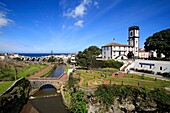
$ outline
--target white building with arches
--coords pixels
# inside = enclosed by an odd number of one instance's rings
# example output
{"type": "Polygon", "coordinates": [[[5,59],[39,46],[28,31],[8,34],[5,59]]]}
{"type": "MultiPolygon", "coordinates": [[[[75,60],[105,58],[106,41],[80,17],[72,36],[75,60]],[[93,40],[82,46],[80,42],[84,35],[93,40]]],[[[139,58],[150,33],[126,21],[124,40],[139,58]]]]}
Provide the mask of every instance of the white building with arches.
{"type": "Polygon", "coordinates": [[[113,42],[110,43],[103,46],[102,47],[102,59],[106,60],[109,59],[126,59],[136,57],[136,59],[139,55],[139,26],[131,26],[133,27],[129,27],[128,32],[129,32],[128,37],[128,45],[124,44],[120,44],[113,42]]]}

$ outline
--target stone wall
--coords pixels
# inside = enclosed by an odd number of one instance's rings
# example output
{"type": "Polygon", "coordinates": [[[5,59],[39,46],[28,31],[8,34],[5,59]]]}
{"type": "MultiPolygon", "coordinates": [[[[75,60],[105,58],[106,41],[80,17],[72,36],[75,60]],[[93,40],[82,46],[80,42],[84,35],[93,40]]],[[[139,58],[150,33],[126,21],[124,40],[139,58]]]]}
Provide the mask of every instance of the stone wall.
{"type": "Polygon", "coordinates": [[[0,113],[18,113],[22,110],[23,106],[27,101],[29,96],[29,92],[31,87],[30,82],[24,78],[20,79],[13,84],[8,90],[1,95],[0,96],[0,113]]]}

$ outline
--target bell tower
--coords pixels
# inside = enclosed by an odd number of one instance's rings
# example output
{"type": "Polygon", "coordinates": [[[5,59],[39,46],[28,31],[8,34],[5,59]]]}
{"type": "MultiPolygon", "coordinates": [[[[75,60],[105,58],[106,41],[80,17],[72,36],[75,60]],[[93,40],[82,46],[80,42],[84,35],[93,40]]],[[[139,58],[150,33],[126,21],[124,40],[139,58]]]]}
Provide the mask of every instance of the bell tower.
{"type": "Polygon", "coordinates": [[[139,26],[131,26],[133,27],[129,27],[128,32],[129,33],[128,40],[128,44],[131,46],[133,46],[133,53],[135,57],[138,57],[139,49],[139,26]]]}

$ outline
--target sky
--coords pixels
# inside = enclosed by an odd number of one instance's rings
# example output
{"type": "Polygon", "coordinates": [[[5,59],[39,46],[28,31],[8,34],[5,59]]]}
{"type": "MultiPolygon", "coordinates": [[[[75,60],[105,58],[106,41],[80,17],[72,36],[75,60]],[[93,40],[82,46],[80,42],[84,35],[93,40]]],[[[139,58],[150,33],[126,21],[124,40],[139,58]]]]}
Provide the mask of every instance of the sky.
{"type": "Polygon", "coordinates": [[[170,0],[0,0],[0,52],[7,53],[5,52],[22,53],[50,53],[52,49],[53,53],[69,53],[81,51],[90,46],[93,45],[100,47],[113,41],[122,44],[127,44],[128,36],[128,27],[136,25],[140,27],[140,47],[143,47],[145,40],[156,32],[166,29],[170,28],[170,0]]]}

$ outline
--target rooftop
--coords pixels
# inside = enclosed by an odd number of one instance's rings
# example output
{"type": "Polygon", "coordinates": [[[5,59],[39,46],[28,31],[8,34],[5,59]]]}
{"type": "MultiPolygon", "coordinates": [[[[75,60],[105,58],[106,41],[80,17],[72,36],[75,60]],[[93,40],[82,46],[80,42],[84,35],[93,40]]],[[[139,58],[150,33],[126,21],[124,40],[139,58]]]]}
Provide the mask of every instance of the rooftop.
{"type": "Polygon", "coordinates": [[[126,47],[134,47],[129,45],[124,44],[120,44],[113,42],[110,43],[103,46],[101,47],[108,47],[113,46],[126,47]]]}

